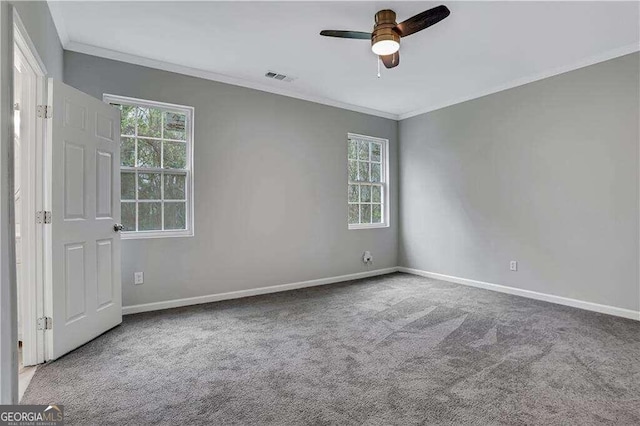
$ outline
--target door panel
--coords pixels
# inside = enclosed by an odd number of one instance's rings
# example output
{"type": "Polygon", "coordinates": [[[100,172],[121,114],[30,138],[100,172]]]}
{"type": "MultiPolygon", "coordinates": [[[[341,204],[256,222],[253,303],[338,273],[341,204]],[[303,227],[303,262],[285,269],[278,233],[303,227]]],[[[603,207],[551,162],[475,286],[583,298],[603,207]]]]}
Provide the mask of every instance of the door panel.
{"type": "Polygon", "coordinates": [[[120,159],[119,133],[120,121],[119,111],[109,105],[55,80],[49,80],[49,97],[54,117],[48,120],[52,163],[52,287],[50,309],[53,325],[49,338],[49,359],[54,359],[78,347],[122,322],[120,259],[120,235],[114,231],[114,224],[120,223],[120,205],[119,201],[120,179],[119,169],[120,159]]]}
{"type": "Polygon", "coordinates": [[[64,201],[64,205],[65,219],[85,219],[85,203],[84,170],[85,158],[84,147],[67,141],[65,141],[64,162],[64,201]]]}
{"type": "Polygon", "coordinates": [[[112,218],[112,213],[111,209],[114,203],[112,197],[113,190],[112,186],[113,174],[112,176],[113,166],[112,155],[111,153],[98,150],[96,162],[97,163],[96,172],[96,176],[97,184],[96,188],[97,194],[97,202],[96,211],[97,217],[104,218],[112,218]]]}
{"type": "Polygon", "coordinates": [[[114,141],[115,135],[113,132],[115,127],[119,128],[119,123],[120,119],[118,117],[117,123],[114,123],[114,121],[111,117],[103,115],[99,113],[96,116],[96,135],[110,141],[114,141]]]}
{"type": "Polygon", "coordinates": [[[85,266],[85,248],[83,243],[75,243],[66,245],[65,256],[64,287],[66,298],[66,315],[65,319],[67,324],[84,316],[86,307],[85,304],[86,297],[85,293],[85,279],[86,275],[85,266]]]}
{"type": "Polygon", "coordinates": [[[98,310],[109,306],[113,301],[113,272],[114,268],[113,257],[113,239],[97,241],[96,246],[98,271],[97,275],[98,285],[98,310]]]}

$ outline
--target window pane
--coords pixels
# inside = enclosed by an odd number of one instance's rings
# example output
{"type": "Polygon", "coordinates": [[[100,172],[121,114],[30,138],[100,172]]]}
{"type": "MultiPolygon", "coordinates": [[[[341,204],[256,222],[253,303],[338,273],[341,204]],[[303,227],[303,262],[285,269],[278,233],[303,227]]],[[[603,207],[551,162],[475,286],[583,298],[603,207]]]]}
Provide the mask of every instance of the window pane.
{"type": "Polygon", "coordinates": [[[348,223],[351,224],[358,224],[359,222],[359,205],[357,204],[352,204],[350,205],[349,206],[349,219],[348,223]]]}
{"type": "Polygon", "coordinates": [[[351,159],[357,159],[357,142],[349,139],[348,144],[348,158],[351,159]]]}
{"type": "Polygon", "coordinates": [[[139,199],[148,199],[161,200],[161,174],[157,173],[138,173],[138,195],[139,199]]]}
{"type": "Polygon", "coordinates": [[[356,161],[349,161],[349,181],[358,181],[358,162],[356,161]]]}
{"type": "Polygon", "coordinates": [[[122,105],[121,110],[121,135],[135,135],[136,116],[137,108],[134,106],[126,105],[122,105]]]}
{"type": "Polygon", "coordinates": [[[349,185],[348,192],[348,201],[351,202],[358,202],[359,200],[358,185],[349,185]]]}
{"type": "Polygon", "coordinates": [[[363,160],[369,160],[369,143],[367,142],[359,141],[358,144],[358,159],[363,160]]]}
{"type": "Polygon", "coordinates": [[[131,172],[121,172],[121,200],[135,200],[135,173],[131,172]]]}
{"type": "Polygon", "coordinates": [[[371,186],[371,198],[372,202],[377,203],[381,202],[381,187],[377,186],[371,186]]]}
{"type": "Polygon", "coordinates": [[[186,175],[182,175],[165,173],[164,178],[164,200],[185,200],[185,189],[186,175]]]}
{"type": "Polygon", "coordinates": [[[138,203],[138,210],[139,214],[138,221],[138,231],[151,230],[159,230],[162,228],[161,223],[162,218],[161,207],[161,202],[147,202],[145,203],[138,203]]]}
{"type": "Polygon", "coordinates": [[[161,149],[161,142],[156,140],[142,139],[138,138],[138,167],[160,167],[161,149]]]}
{"type": "Polygon", "coordinates": [[[367,185],[362,185],[360,188],[360,201],[363,202],[371,202],[371,187],[367,185]]]}
{"type": "MultiPolygon", "coordinates": [[[[361,137],[363,138],[348,139],[347,147],[349,180],[348,185],[348,221],[350,225],[359,224],[366,225],[370,224],[375,228],[386,222],[384,205],[386,186],[385,177],[386,163],[387,159],[385,155],[386,144],[374,138],[361,137]]],[[[351,228],[359,228],[357,225],[351,228]]]]}
{"type": "Polygon", "coordinates": [[[135,138],[121,137],[121,165],[124,166],[135,167],[135,138]]]}
{"type": "MultiPolygon", "coordinates": [[[[188,155],[190,148],[189,134],[193,124],[187,118],[189,114],[187,110],[174,110],[170,105],[153,107],[138,105],[124,105],[117,101],[112,105],[120,110],[121,118],[121,140],[120,144],[121,160],[121,219],[125,230],[131,232],[143,231],[182,230],[187,229],[186,213],[192,208],[186,204],[191,201],[187,193],[187,177],[190,160],[188,155]]],[[[354,169],[357,178],[357,143],[354,149],[355,164],[354,169]]]]}
{"type": "Polygon", "coordinates": [[[372,223],[382,223],[381,206],[380,204],[373,204],[372,207],[372,223]]]}
{"type": "Polygon", "coordinates": [[[186,204],[183,202],[164,202],[164,229],[186,229],[186,204]]]}
{"type": "Polygon", "coordinates": [[[381,160],[381,144],[376,143],[372,143],[371,146],[371,161],[378,162],[382,161],[381,160]]]}
{"type": "Polygon", "coordinates": [[[164,114],[164,138],[169,139],[186,140],[186,115],[178,113],[170,112],[166,111],[164,114]]]}
{"type": "Polygon", "coordinates": [[[140,136],[161,137],[162,115],[160,110],[152,108],[148,108],[138,107],[138,130],[137,134],[140,136]]]}
{"type": "Polygon", "coordinates": [[[186,168],[186,143],[178,142],[164,142],[164,168],[182,169],[186,168]]]}
{"type": "Polygon", "coordinates": [[[381,180],[381,164],[371,163],[371,181],[374,182],[380,182],[381,180]]]}
{"type": "Polygon", "coordinates": [[[358,180],[361,181],[369,181],[369,163],[367,162],[359,162],[359,173],[358,180]]]}
{"type": "Polygon", "coordinates": [[[361,212],[361,217],[360,219],[361,223],[371,223],[371,205],[367,204],[362,204],[361,206],[360,204],[361,212]]]}
{"type": "Polygon", "coordinates": [[[121,220],[124,227],[124,231],[135,231],[136,215],[136,202],[121,202],[121,220]]]}

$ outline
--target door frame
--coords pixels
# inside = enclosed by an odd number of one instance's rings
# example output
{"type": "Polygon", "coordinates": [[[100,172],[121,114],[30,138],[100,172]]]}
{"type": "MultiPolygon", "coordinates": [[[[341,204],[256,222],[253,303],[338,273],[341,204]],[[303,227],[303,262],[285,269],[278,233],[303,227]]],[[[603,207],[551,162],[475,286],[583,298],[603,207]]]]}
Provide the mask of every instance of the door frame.
{"type": "Polygon", "coordinates": [[[26,366],[45,362],[45,345],[44,330],[38,330],[37,324],[38,318],[44,317],[44,243],[48,227],[36,223],[36,211],[45,211],[45,184],[47,176],[44,159],[46,145],[45,138],[45,120],[36,116],[37,105],[46,105],[46,67],[39,56],[17,11],[13,10],[14,44],[14,57],[19,54],[26,63],[20,64],[29,67],[34,76],[27,106],[27,117],[30,130],[28,143],[23,145],[21,161],[23,172],[26,164],[28,173],[22,173],[22,177],[29,176],[28,180],[22,179],[21,187],[27,185],[26,196],[23,202],[21,229],[25,229],[26,238],[22,238],[22,253],[26,253],[29,265],[22,264],[23,281],[17,290],[20,294],[21,314],[23,333],[23,361],[26,366]]]}
{"type": "Polygon", "coordinates": [[[13,223],[13,162],[12,141],[14,136],[13,127],[13,8],[10,3],[0,1],[0,101],[0,160],[0,404],[13,404],[18,402],[18,377],[17,318],[16,314],[17,298],[15,280],[15,231],[13,223]]]}

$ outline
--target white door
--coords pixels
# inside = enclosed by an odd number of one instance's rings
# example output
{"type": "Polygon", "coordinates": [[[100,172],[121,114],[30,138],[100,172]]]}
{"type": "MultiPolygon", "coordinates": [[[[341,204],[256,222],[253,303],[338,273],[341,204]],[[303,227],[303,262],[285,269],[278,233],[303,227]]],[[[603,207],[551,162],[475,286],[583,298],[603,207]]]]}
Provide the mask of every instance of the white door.
{"type": "Polygon", "coordinates": [[[48,306],[52,324],[47,341],[49,359],[55,359],[80,346],[122,322],[121,283],[120,269],[121,241],[117,228],[120,221],[120,114],[117,109],[58,81],[49,79],[49,104],[52,108],[52,118],[48,119],[48,138],[51,151],[51,280],[48,306]]]}

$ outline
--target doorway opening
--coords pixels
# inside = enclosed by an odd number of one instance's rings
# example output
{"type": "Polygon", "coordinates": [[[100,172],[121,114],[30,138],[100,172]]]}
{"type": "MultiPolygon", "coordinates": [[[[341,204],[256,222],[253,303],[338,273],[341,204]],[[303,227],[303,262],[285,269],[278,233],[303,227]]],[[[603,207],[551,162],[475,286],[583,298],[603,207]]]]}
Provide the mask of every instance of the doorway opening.
{"type": "Polygon", "coordinates": [[[45,361],[43,314],[44,310],[43,263],[43,230],[40,224],[44,192],[44,129],[43,120],[39,119],[39,106],[45,104],[46,70],[35,49],[17,13],[14,10],[14,66],[13,70],[14,118],[14,181],[15,237],[18,331],[18,382],[19,398],[21,398],[35,372],[36,366],[45,361]]]}

